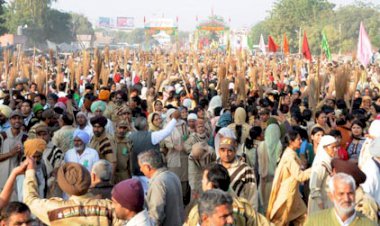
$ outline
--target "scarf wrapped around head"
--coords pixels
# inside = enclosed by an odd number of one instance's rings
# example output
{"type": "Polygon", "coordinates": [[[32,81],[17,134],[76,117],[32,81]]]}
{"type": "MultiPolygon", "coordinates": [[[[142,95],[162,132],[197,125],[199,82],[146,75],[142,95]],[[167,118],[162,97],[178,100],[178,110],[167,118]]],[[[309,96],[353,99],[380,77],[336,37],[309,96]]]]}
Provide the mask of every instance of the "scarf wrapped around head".
{"type": "Polygon", "coordinates": [[[150,114],[149,113],[148,120],[149,131],[158,131],[162,128],[155,126],[153,122],[154,118],[155,115],[159,115],[159,113],[155,112],[154,112],[150,114]]]}
{"type": "Polygon", "coordinates": [[[236,109],[234,116],[234,123],[237,125],[242,125],[246,123],[246,119],[247,115],[245,110],[243,109],[245,108],[240,107],[236,109]]]}
{"type": "Polygon", "coordinates": [[[87,169],[83,166],[77,163],[69,162],[71,163],[66,163],[59,168],[57,174],[57,181],[60,188],[66,193],[70,195],[80,196],[86,194],[91,184],[91,178],[90,174],[87,169]]]}
{"type": "Polygon", "coordinates": [[[220,116],[218,121],[217,124],[218,127],[226,127],[232,123],[232,116],[230,112],[226,112],[224,113],[220,116]]]}
{"type": "Polygon", "coordinates": [[[106,108],[106,103],[103,101],[99,101],[101,100],[97,101],[96,101],[91,104],[91,112],[93,113],[97,110],[102,110],[100,111],[104,112],[106,108]]]}
{"type": "Polygon", "coordinates": [[[8,119],[12,111],[12,110],[9,106],[1,104],[0,107],[0,113],[2,114],[8,119]]]}
{"type": "Polygon", "coordinates": [[[38,138],[34,138],[36,139],[29,139],[25,141],[24,146],[24,152],[26,157],[31,157],[37,152],[44,152],[45,148],[46,148],[46,144],[45,140],[38,138]]]}
{"type": "Polygon", "coordinates": [[[329,156],[325,149],[326,146],[333,144],[337,142],[335,138],[332,136],[328,135],[324,135],[321,139],[319,144],[317,148],[317,152],[314,160],[312,166],[312,168],[319,167],[324,161],[326,164],[326,166],[330,166],[331,168],[331,163],[332,157],[329,156]]]}
{"type": "Polygon", "coordinates": [[[208,109],[208,113],[209,111],[213,117],[214,116],[214,112],[215,108],[220,107],[222,107],[222,101],[221,96],[217,96],[219,95],[212,97],[212,99],[210,101],[208,109]]]}
{"type": "Polygon", "coordinates": [[[173,108],[170,109],[168,109],[166,113],[166,120],[168,124],[171,120],[170,116],[177,110],[173,108]]]}

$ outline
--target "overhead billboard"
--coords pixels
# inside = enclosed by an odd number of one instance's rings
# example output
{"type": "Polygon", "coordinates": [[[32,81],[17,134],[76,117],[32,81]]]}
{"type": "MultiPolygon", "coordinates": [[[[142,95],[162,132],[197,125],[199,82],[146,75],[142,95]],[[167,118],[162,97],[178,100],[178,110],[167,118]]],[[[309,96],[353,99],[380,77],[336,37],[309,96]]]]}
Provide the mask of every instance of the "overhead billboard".
{"type": "Polygon", "coordinates": [[[116,27],[118,28],[125,29],[129,29],[134,28],[134,18],[132,17],[117,17],[116,23],[116,27]]]}
{"type": "Polygon", "coordinates": [[[107,17],[99,17],[99,23],[98,23],[100,27],[111,27],[111,18],[107,17]]]}

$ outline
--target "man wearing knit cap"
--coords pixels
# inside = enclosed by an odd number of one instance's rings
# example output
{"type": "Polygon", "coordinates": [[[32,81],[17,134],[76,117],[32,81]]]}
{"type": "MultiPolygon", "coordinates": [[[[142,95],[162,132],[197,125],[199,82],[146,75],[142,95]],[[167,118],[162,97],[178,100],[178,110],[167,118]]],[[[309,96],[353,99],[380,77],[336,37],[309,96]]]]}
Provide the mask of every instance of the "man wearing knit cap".
{"type": "Polygon", "coordinates": [[[116,215],[119,219],[127,221],[126,226],[152,226],[154,225],[152,221],[149,216],[148,212],[144,208],[144,191],[142,185],[139,180],[134,178],[122,181],[115,185],[112,191],[112,195],[113,207],[115,209],[116,215]]]}
{"type": "Polygon", "coordinates": [[[77,163],[66,163],[60,167],[57,173],[57,179],[59,187],[70,197],[67,201],[60,198],[43,199],[39,197],[37,189],[37,180],[35,177],[35,164],[33,159],[28,158],[27,169],[25,173],[24,188],[24,202],[28,205],[35,216],[45,224],[54,226],[63,225],[121,225],[121,221],[117,219],[116,215],[112,208],[112,204],[111,200],[97,199],[87,192],[91,183],[91,177],[89,171],[84,167],[77,163]]]}
{"type": "Polygon", "coordinates": [[[235,139],[227,137],[225,137],[220,140],[219,147],[219,159],[216,161],[227,169],[229,174],[231,178],[231,182],[230,186],[237,196],[243,198],[247,199],[252,206],[257,210],[258,208],[258,195],[256,183],[256,180],[253,169],[237,156],[237,144],[235,139]]]}
{"type": "Polygon", "coordinates": [[[107,123],[107,119],[103,116],[96,116],[92,118],[91,118],[90,122],[93,127],[93,134],[94,134],[90,142],[89,146],[97,151],[100,159],[104,159],[110,162],[113,166],[113,172],[115,172],[116,166],[116,155],[114,150],[116,150],[114,142],[112,140],[111,134],[107,133],[105,127],[107,123]]]}
{"type": "Polygon", "coordinates": [[[99,156],[97,151],[93,148],[87,147],[88,142],[89,144],[90,139],[89,135],[85,132],[79,129],[75,130],[73,136],[74,144],[74,148],[71,149],[66,152],[64,157],[64,161],[67,162],[73,162],[78,163],[82,165],[90,172],[91,172],[92,166],[99,160],[99,156]]]}

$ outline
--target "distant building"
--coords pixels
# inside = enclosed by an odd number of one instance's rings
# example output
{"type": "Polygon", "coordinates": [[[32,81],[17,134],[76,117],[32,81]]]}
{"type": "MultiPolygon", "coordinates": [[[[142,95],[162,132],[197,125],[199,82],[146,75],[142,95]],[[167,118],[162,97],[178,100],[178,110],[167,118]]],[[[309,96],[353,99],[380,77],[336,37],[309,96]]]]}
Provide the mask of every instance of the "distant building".
{"type": "Polygon", "coordinates": [[[95,32],[95,38],[94,45],[95,47],[102,46],[110,45],[114,43],[114,39],[113,37],[106,34],[107,33],[99,32],[95,32]]]}
{"type": "Polygon", "coordinates": [[[5,34],[1,36],[0,37],[1,48],[2,47],[10,46],[20,44],[25,45],[27,41],[27,37],[23,35],[5,34]]]}
{"type": "Polygon", "coordinates": [[[77,35],[76,38],[78,43],[81,47],[86,49],[88,48],[92,48],[94,43],[94,39],[93,35],[77,35]]]}

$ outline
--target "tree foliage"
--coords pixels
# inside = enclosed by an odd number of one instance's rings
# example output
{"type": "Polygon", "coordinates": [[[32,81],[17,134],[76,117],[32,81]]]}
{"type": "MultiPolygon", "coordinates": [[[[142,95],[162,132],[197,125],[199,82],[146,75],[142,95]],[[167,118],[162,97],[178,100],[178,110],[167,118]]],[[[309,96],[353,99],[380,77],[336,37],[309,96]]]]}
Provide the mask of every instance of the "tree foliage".
{"type": "MultiPolygon", "coordinates": [[[[6,11],[4,15],[5,27],[10,33],[16,33],[19,26],[23,26],[23,33],[28,37],[31,44],[36,44],[45,43],[46,40],[52,41],[58,43],[74,41],[77,34],[94,34],[91,23],[89,22],[87,18],[79,14],[62,12],[51,8],[51,4],[54,0],[12,0],[6,6],[6,11]]],[[[0,0],[0,4],[3,2],[0,0]]]]}
{"type": "Polygon", "coordinates": [[[266,37],[270,34],[274,37],[278,44],[282,44],[282,37],[285,32],[290,43],[291,52],[295,53],[298,52],[299,42],[299,30],[302,29],[301,39],[304,31],[306,31],[311,49],[314,54],[320,54],[321,50],[321,34],[322,30],[326,33],[331,51],[334,53],[340,52],[345,53],[355,51],[357,41],[360,21],[364,22],[367,31],[369,35],[373,46],[380,47],[380,8],[372,4],[365,4],[360,2],[335,9],[335,5],[326,0],[278,0],[274,5],[267,18],[252,27],[250,35],[254,43],[259,43],[260,33],[266,37]]]}
{"type": "Polygon", "coordinates": [[[6,10],[5,6],[4,6],[6,2],[4,1],[6,0],[0,0],[0,35],[1,35],[7,32],[7,29],[5,25],[5,16],[6,10]]]}
{"type": "Polygon", "coordinates": [[[89,21],[84,15],[75,13],[72,13],[70,14],[71,18],[71,23],[73,35],[87,35],[91,34],[92,36],[94,33],[94,29],[93,31],[92,25],[89,21]]]}

